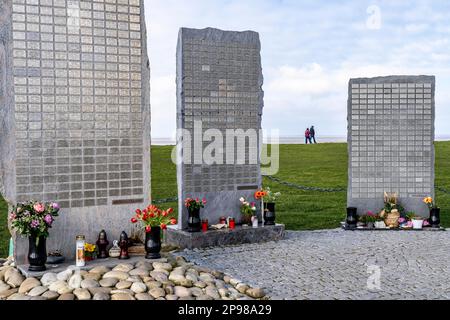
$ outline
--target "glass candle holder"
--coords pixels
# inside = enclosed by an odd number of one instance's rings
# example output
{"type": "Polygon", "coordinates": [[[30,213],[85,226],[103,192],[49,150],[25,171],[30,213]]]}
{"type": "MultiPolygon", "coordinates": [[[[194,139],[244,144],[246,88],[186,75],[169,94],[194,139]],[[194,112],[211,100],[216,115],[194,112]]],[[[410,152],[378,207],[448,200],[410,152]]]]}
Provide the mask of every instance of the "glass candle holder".
{"type": "Polygon", "coordinates": [[[207,232],[209,227],[208,222],[208,220],[204,219],[206,220],[202,220],[202,230],[203,232],[207,232]]]}
{"type": "Polygon", "coordinates": [[[229,228],[232,230],[234,230],[236,226],[235,224],[235,220],[234,218],[230,218],[229,221],[229,228]]]}

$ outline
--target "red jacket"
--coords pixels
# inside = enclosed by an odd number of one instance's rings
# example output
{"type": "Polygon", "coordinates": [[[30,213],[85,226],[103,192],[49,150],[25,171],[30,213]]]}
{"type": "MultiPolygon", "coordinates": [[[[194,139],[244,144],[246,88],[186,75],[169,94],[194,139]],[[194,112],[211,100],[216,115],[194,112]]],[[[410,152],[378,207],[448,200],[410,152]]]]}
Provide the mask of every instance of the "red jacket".
{"type": "Polygon", "coordinates": [[[310,137],[310,131],[308,128],[305,132],[305,137],[308,138],[310,137]]]}

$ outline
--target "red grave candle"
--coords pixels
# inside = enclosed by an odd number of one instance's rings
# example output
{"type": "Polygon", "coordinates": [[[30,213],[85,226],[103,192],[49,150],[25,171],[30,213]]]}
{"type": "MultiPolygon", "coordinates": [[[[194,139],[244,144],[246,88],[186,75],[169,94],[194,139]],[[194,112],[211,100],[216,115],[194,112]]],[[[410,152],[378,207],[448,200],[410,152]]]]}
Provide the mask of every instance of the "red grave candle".
{"type": "Polygon", "coordinates": [[[202,230],[203,232],[207,232],[208,230],[208,226],[209,228],[208,224],[208,220],[202,220],[202,230]]]}
{"type": "Polygon", "coordinates": [[[236,229],[235,228],[235,220],[234,218],[230,218],[229,223],[229,228],[232,230],[236,229]]]}

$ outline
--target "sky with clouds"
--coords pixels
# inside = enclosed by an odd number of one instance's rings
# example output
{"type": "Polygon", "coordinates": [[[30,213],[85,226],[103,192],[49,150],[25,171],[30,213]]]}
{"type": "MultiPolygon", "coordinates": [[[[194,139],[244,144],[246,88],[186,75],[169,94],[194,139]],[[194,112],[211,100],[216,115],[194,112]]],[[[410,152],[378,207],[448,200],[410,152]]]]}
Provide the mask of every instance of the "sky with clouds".
{"type": "Polygon", "coordinates": [[[450,135],[450,20],[450,0],[333,0],[145,0],[151,73],[152,135],[156,138],[174,137],[176,128],[176,71],[175,58],[178,31],[180,27],[202,28],[209,27],[238,31],[253,30],[260,33],[262,45],[262,59],[264,79],[265,105],[263,120],[263,129],[279,129],[281,136],[294,136],[303,134],[305,128],[314,124],[322,136],[346,135],[346,110],[348,82],[350,78],[405,74],[410,75],[423,74],[436,76],[436,125],[437,135],[450,135]]]}

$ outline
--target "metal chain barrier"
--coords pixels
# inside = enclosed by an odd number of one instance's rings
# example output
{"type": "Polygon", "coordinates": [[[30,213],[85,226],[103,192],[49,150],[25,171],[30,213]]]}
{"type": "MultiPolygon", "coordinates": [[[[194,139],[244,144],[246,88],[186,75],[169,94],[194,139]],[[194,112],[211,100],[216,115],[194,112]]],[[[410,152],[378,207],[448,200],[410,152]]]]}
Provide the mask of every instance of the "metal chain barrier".
{"type": "Polygon", "coordinates": [[[347,188],[342,187],[332,188],[326,188],[314,187],[298,185],[293,183],[287,182],[273,176],[263,176],[266,178],[279,184],[287,186],[291,188],[292,188],[304,191],[312,191],[330,193],[339,192],[343,192],[347,191],[347,188]]]}

